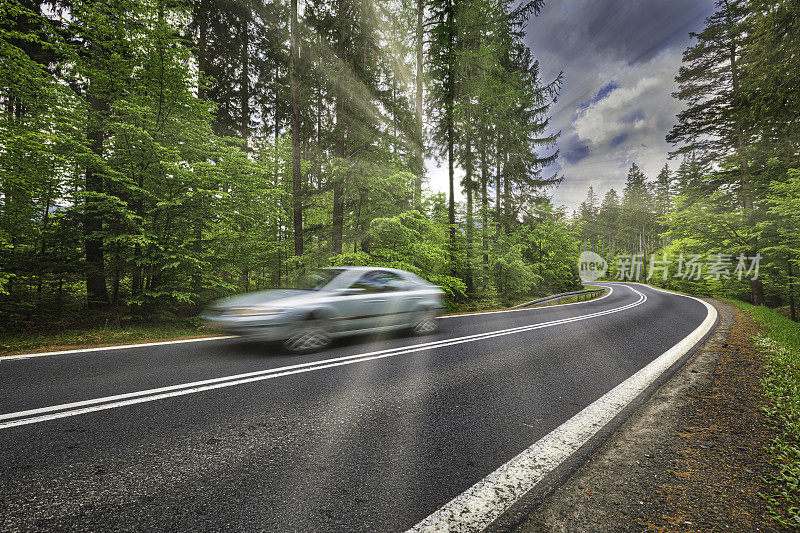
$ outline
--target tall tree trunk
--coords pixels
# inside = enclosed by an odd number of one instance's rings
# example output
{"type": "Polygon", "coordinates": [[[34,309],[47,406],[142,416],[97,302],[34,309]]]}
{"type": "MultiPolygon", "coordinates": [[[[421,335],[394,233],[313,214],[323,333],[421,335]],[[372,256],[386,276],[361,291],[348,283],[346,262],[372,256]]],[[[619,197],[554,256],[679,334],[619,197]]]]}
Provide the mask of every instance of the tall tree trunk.
{"type": "Polygon", "coordinates": [[[422,195],[422,184],[424,171],[423,130],[423,47],[424,1],[424,0],[417,0],[416,54],[416,140],[415,145],[417,168],[418,175],[415,184],[415,202],[418,206],[421,205],[422,195]]]}
{"type": "Polygon", "coordinates": [[[333,203],[333,212],[332,216],[333,228],[332,238],[333,244],[333,251],[337,254],[342,254],[343,244],[343,185],[341,181],[341,177],[337,177],[334,182],[333,189],[334,194],[333,203]]]}
{"type": "MultiPolygon", "coordinates": [[[[315,161],[317,188],[321,190],[323,185],[322,166],[322,158],[323,154],[321,138],[322,128],[322,117],[324,112],[322,102],[322,87],[318,85],[316,93],[316,134],[315,161]]],[[[318,42],[318,46],[321,42],[321,38],[318,42]]]]}
{"type": "Polygon", "coordinates": [[[282,230],[282,221],[280,215],[276,215],[276,234],[278,244],[277,249],[277,260],[276,264],[277,270],[273,286],[279,288],[282,286],[282,266],[283,256],[282,252],[283,246],[282,239],[283,241],[282,230]]]}
{"type": "MultiPolygon", "coordinates": [[[[504,226],[508,229],[510,224],[511,206],[511,191],[510,182],[508,174],[504,171],[503,176],[503,200],[504,226]]],[[[504,160],[504,167],[508,160],[508,153],[503,154],[504,160]]]]}
{"type": "MultiPolygon", "coordinates": [[[[273,132],[274,136],[274,144],[276,156],[275,157],[277,163],[277,149],[281,126],[280,99],[281,97],[279,89],[280,83],[279,84],[280,76],[279,65],[277,61],[275,64],[274,77],[274,95],[273,110],[274,128],[273,132]]],[[[276,169],[279,167],[276,163],[276,169]]],[[[276,171],[276,180],[277,178],[277,169],[276,171]]]]}
{"type": "Polygon", "coordinates": [[[249,60],[250,36],[249,27],[250,15],[249,10],[245,10],[245,14],[242,18],[242,44],[241,55],[242,67],[240,83],[241,115],[241,123],[240,127],[242,137],[245,142],[245,146],[249,144],[250,130],[250,64],[249,60]]]}
{"type": "Polygon", "coordinates": [[[301,194],[302,184],[300,161],[299,103],[298,98],[298,85],[296,73],[297,39],[297,0],[291,0],[290,47],[290,59],[289,72],[291,88],[292,120],[292,167],[293,201],[294,245],[295,255],[300,257],[303,253],[303,211],[301,194]]]}
{"type": "Polygon", "coordinates": [[[46,237],[50,219],[49,215],[50,209],[52,192],[49,186],[46,195],[45,206],[43,211],[42,222],[40,246],[39,263],[39,272],[37,290],[37,297],[38,305],[41,306],[42,302],[42,292],[44,281],[44,270],[46,262],[45,256],[47,249],[47,241],[46,237]]]}
{"type": "Polygon", "coordinates": [[[208,15],[208,0],[201,0],[196,3],[197,9],[196,17],[199,32],[197,52],[198,70],[198,97],[201,101],[206,99],[205,78],[207,71],[208,56],[207,51],[208,15]]]}
{"type": "MultiPolygon", "coordinates": [[[[739,75],[737,56],[738,51],[736,42],[731,38],[728,48],[731,72],[732,104],[735,114],[734,118],[736,138],[736,151],[740,166],[740,182],[742,190],[742,198],[745,215],[748,225],[755,226],[756,222],[753,199],[752,183],[746,149],[747,141],[739,109],[742,104],[740,98],[739,75]]],[[[753,305],[760,305],[764,304],[764,293],[761,279],[750,280],[753,305]]],[[[723,0],[725,8],[725,15],[729,30],[733,31],[735,27],[731,14],[731,7],[728,0],[723,0]]],[[[751,256],[755,256],[758,252],[758,241],[757,236],[753,236],[749,243],[751,256]]]]}
{"type": "MultiPolygon", "coordinates": [[[[466,230],[467,244],[466,265],[467,269],[466,274],[466,285],[468,294],[474,293],[473,264],[474,241],[473,208],[473,165],[472,142],[471,135],[468,128],[466,135],[465,152],[465,185],[467,196],[467,211],[466,230]]],[[[469,111],[466,118],[469,124],[469,111]]]]}
{"type": "MultiPolygon", "coordinates": [[[[4,212],[10,213],[15,211],[15,202],[17,199],[15,180],[13,180],[10,187],[3,196],[4,204],[4,212]]],[[[10,95],[6,101],[6,106],[7,120],[9,125],[15,124],[18,118],[17,113],[16,98],[10,95]]],[[[18,232],[13,230],[10,234],[11,246],[7,259],[12,266],[16,263],[18,232]]],[[[14,294],[15,284],[15,277],[11,276],[8,280],[6,288],[9,294],[14,294]]]]}
{"type": "Polygon", "coordinates": [[[486,139],[485,130],[482,129],[480,138],[481,178],[481,212],[482,234],[482,245],[483,249],[482,264],[484,283],[488,275],[488,182],[489,178],[488,171],[488,166],[486,150],[486,139]]]}
{"type": "Polygon", "coordinates": [[[121,275],[121,269],[118,263],[114,268],[114,272],[112,286],[112,305],[116,307],[119,303],[119,298],[121,275]]]}
{"type": "MultiPolygon", "coordinates": [[[[94,161],[88,161],[85,173],[85,189],[88,194],[85,201],[84,226],[86,269],[87,305],[89,309],[99,309],[107,306],[109,302],[104,261],[104,243],[102,235],[103,224],[100,200],[93,195],[104,193],[103,178],[94,161]]],[[[103,127],[104,116],[107,111],[106,96],[96,80],[91,79],[86,97],[90,110],[87,126],[87,138],[90,150],[99,161],[103,158],[105,137],[103,127]]],[[[96,59],[102,53],[94,41],[90,46],[90,53],[96,59]]],[[[95,59],[94,69],[99,68],[95,59]]]]}
{"type": "Polygon", "coordinates": [[[449,187],[448,210],[449,235],[450,251],[451,260],[453,258],[455,250],[455,236],[456,232],[455,223],[455,210],[454,187],[454,146],[452,118],[448,118],[447,131],[448,172],[449,187]]]}
{"type": "MultiPolygon", "coordinates": [[[[334,253],[341,254],[343,249],[344,201],[343,172],[337,171],[333,181],[332,241],[334,253]]],[[[343,94],[337,94],[335,103],[336,123],[335,147],[337,156],[341,159],[341,167],[344,163],[347,153],[347,141],[346,110],[343,94]]],[[[343,22],[349,14],[348,0],[338,0],[338,17],[340,21],[337,30],[337,55],[342,62],[346,60],[346,32],[343,22]]]]}
{"type": "Polygon", "coordinates": [[[495,218],[496,228],[495,235],[497,236],[499,233],[502,217],[501,205],[502,187],[502,172],[501,159],[500,136],[499,131],[496,142],[496,156],[495,195],[495,218]]]}
{"type": "MultiPolygon", "coordinates": [[[[199,31],[197,51],[198,71],[198,96],[199,100],[205,100],[206,96],[204,81],[208,66],[207,42],[208,38],[208,0],[199,0],[197,4],[196,21],[199,31]]],[[[137,243],[134,248],[134,260],[131,289],[131,295],[136,297],[141,287],[141,268],[137,263],[141,255],[141,246],[137,243]]],[[[202,236],[203,220],[198,216],[193,223],[193,231],[194,237],[193,250],[197,258],[201,257],[203,251],[202,236]]],[[[194,295],[199,295],[202,289],[202,278],[199,270],[192,274],[192,291],[194,295]]],[[[140,220],[143,215],[143,201],[140,193],[135,206],[136,213],[140,220]]],[[[141,175],[139,179],[140,191],[143,186],[143,180],[141,175]]]]}
{"type": "Polygon", "coordinates": [[[453,23],[454,11],[453,1],[448,1],[448,36],[450,57],[448,58],[446,83],[447,87],[445,101],[447,147],[448,166],[449,196],[448,212],[450,253],[451,263],[455,253],[455,243],[456,229],[455,225],[454,170],[454,105],[455,93],[453,56],[455,43],[453,23]]]}
{"type": "Polygon", "coordinates": [[[788,269],[788,288],[790,307],[790,316],[791,320],[797,322],[797,317],[794,296],[793,277],[793,271],[791,255],[787,253],[786,257],[788,269]]]}

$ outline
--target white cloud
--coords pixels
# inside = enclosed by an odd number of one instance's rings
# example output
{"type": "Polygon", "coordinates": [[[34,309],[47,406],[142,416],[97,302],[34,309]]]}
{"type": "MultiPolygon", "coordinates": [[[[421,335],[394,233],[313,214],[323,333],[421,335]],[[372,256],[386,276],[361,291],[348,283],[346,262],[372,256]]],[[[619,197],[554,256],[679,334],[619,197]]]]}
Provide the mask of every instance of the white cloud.
{"type": "Polygon", "coordinates": [[[650,108],[642,108],[644,101],[648,96],[652,97],[653,93],[661,95],[661,88],[660,79],[653,77],[641,78],[633,87],[623,87],[614,91],[607,97],[583,110],[573,122],[573,126],[580,138],[590,142],[590,147],[599,147],[605,143],[609,143],[623,133],[633,137],[644,134],[653,127],[654,118],[646,116],[650,108]],[[623,116],[639,107],[644,109],[644,118],[636,120],[632,123],[623,123],[623,116]]]}
{"type": "Polygon", "coordinates": [[[635,161],[650,178],[654,177],[667,161],[668,152],[673,148],[665,141],[665,136],[675,122],[675,117],[683,105],[670,95],[677,89],[674,79],[680,65],[682,48],[674,47],[665,50],[647,62],[632,65],[619,62],[604,72],[605,83],[612,80],[620,87],[605,98],[579,111],[572,122],[562,133],[562,138],[576,134],[589,149],[587,156],[573,163],[562,162],[565,180],[554,195],[555,202],[575,209],[585,197],[590,184],[600,196],[613,187],[619,191],[624,185],[628,167],[635,161]]]}

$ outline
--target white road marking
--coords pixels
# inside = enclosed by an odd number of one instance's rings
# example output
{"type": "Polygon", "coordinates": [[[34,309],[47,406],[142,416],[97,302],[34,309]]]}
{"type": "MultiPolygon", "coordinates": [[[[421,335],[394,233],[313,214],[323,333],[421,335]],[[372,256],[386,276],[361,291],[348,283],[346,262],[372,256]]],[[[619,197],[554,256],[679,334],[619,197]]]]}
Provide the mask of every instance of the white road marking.
{"type": "MultiPolygon", "coordinates": [[[[0,362],[15,360],[24,360],[34,358],[58,355],[63,355],[127,349],[207,341],[220,340],[235,338],[238,336],[232,335],[219,336],[141,343],[122,345],[118,345],[90,348],[83,348],[57,351],[24,353],[23,354],[0,356],[0,362]]],[[[466,317],[502,313],[529,311],[535,311],[548,308],[559,307],[596,302],[610,295],[613,291],[613,287],[608,287],[609,291],[601,297],[583,302],[577,302],[544,307],[487,311],[471,313],[454,314],[438,317],[442,319],[466,317]]]]}
{"type": "Polygon", "coordinates": [[[701,340],[714,326],[717,316],[716,308],[701,300],[685,295],[660,291],[696,300],[707,308],[707,316],[701,324],[685,338],[636,373],[570,419],[409,530],[411,532],[477,532],[485,529],[557,467],[585,444],[604,427],[632,401],[701,340]]]}
{"type": "Polygon", "coordinates": [[[585,320],[623,311],[637,306],[645,302],[647,297],[635,289],[629,288],[639,296],[638,300],[620,307],[579,316],[478,334],[348,356],[287,366],[235,375],[93,399],[4,414],[0,416],[0,429],[36,423],[157,400],[227,387],[284,376],[340,366],[482,340],[585,320]]]}
{"type": "Polygon", "coordinates": [[[9,360],[20,360],[47,356],[104,351],[146,347],[155,346],[210,341],[227,339],[235,337],[227,335],[221,336],[195,338],[176,340],[151,342],[123,345],[115,345],[100,347],[75,349],[58,351],[44,352],[37,352],[13,355],[0,356],[0,361],[9,360]]]}
{"type": "Polygon", "coordinates": [[[440,316],[439,319],[476,316],[490,314],[509,313],[527,311],[535,311],[545,309],[550,309],[558,307],[563,307],[582,304],[597,302],[611,295],[613,291],[613,287],[609,286],[607,287],[608,291],[603,296],[589,300],[565,304],[547,305],[549,306],[514,309],[510,309],[489,311],[485,311],[470,313],[464,313],[440,316]]]}

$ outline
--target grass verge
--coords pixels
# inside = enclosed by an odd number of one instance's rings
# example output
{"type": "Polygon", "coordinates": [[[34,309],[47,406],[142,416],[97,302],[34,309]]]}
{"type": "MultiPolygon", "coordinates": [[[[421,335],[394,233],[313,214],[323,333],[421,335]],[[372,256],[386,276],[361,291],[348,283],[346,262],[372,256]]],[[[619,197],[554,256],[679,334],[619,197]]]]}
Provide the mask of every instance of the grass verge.
{"type": "Polygon", "coordinates": [[[727,300],[752,315],[763,328],[754,338],[755,344],[763,349],[766,359],[767,374],[762,383],[767,400],[766,413],[777,426],[778,434],[770,448],[773,462],[779,470],[769,481],[772,487],[771,493],[764,495],[768,503],[772,517],[784,526],[793,530],[800,530],[800,325],[766,307],[759,307],[733,300],[727,300]]]}
{"type": "Polygon", "coordinates": [[[133,324],[129,325],[72,329],[55,332],[41,332],[7,333],[0,334],[0,355],[84,348],[172,340],[217,335],[221,333],[199,326],[183,323],[166,323],[164,324],[133,324]]]}
{"type": "MultiPolygon", "coordinates": [[[[108,346],[194,338],[219,335],[224,334],[202,325],[194,325],[189,320],[180,322],[125,323],[121,324],[112,322],[104,326],[93,327],[89,326],[84,327],[73,325],[69,327],[59,327],[57,331],[0,332],[0,356],[28,353],[108,346]]],[[[498,301],[488,300],[450,310],[450,314],[466,313],[505,309],[498,301]]],[[[546,304],[557,305],[579,301],[575,297],[546,304]]],[[[525,299],[515,303],[522,303],[529,300],[525,299]]],[[[582,296],[581,301],[587,299],[582,296]]]]}

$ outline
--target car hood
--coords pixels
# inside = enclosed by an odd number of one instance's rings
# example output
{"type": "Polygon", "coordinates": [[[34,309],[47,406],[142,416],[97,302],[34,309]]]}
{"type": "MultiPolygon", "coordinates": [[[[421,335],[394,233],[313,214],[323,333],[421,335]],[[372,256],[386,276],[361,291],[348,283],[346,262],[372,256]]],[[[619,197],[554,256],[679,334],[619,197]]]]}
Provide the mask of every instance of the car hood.
{"type": "Polygon", "coordinates": [[[216,309],[225,309],[249,307],[272,307],[293,306],[319,299],[323,291],[288,289],[277,289],[243,294],[230,297],[219,300],[211,306],[216,309]]]}

